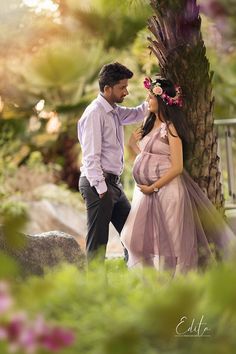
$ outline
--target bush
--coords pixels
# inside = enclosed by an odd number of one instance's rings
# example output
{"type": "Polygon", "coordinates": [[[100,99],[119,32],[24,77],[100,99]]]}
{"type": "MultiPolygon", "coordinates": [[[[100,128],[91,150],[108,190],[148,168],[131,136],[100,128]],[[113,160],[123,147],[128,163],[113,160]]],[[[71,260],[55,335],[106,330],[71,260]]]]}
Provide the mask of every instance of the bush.
{"type": "Polygon", "coordinates": [[[192,272],[185,276],[179,276],[172,281],[167,274],[159,274],[151,269],[128,271],[122,261],[113,260],[107,262],[105,268],[98,265],[88,271],[79,271],[75,267],[66,265],[48,274],[43,278],[31,277],[24,283],[18,282],[13,285],[17,307],[25,309],[34,317],[39,313],[43,314],[47,321],[58,323],[62,326],[73,329],[76,336],[75,344],[61,352],[68,354],[137,354],[172,353],[174,354],[223,353],[235,353],[236,310],[236,281],[235,262],[214,266],[203,274],[192,272]]]}

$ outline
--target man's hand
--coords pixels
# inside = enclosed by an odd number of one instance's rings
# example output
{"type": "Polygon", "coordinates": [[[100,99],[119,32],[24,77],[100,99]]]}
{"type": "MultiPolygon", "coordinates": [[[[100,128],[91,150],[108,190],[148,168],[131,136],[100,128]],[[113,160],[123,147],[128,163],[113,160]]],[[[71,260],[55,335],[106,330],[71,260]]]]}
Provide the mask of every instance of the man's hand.
{"type": "Polygon", "coordinates": [[[149,186],[147,185],[143,185],[137,184],[137,185],[141,192],[142,192],[147,195],[152,194],[154,192],[154,188],[153,185],[149,186]]]}
{"type": "Polygon", "coordinates": [[[137,129],[131,134],[128,144],[133,151],[136,155],[140,153],[140,150],[137,144],[140,140],[142,136],[142,130],[143,129],[139,128],[137,129]]]}

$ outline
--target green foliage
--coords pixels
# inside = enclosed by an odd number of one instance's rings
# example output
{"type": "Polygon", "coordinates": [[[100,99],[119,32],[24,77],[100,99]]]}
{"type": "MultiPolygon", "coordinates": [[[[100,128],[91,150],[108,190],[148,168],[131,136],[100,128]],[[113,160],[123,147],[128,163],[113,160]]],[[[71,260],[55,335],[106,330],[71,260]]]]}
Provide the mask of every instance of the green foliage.
{"type": "Polygon", "coordinates": [[[66,184],[64,184],[60,183],[60,185],[48,184],[50,185],[47,184],[40,186],[34,190],[32,194],[32,198],[35,200],[49,200],[56,203],[60,203],[64,205],[67,205],[74,208],[78,210],[78,212],[81,211],[81,206],[84,204],[81,204],[82,199],[81,195],[77,192],[74,192],[70,190],[66,184]]]}
{"type": "Polygon", "coordinates": [[[212,58],[211,65],[215,72],[213,80],[215,96],[216,96],[215,113],[217,118],[235,118],[236,114],[236,67],[235,63],[236,57],[236,53],[231,53],[227,55],[220,59],[220,54],[217,56],[218,60],[212,58]]]}
{"type": "Polygon", "coordinates": [[[10,247],[14,247],[19,248],[24,246],[25,242],[24,237],[19,233],[23,230],[28,218],[27,209],[26,205],[22,202],[14,200],[7,200],[2,202],[0,206],[0,224],[2,225],[2,229],[6,242],[10,247]]]}
{"type": "Polygon", "coordinates": [[[150,35],[149,30],[145,28],[138,32],[132,46],[133,61],[135,58],[135,60],[139,66],[140,71],[146,76],[148,75],[155,74],[159,71],[158,64],[158,63],[155,56],[148,50],[148,43],[147,39],[150,35]]]}
{"type": "Polygon", "coordinates": [[[106,49],[113,47],[119,50],[125,47],[129,44],[132,43],[135,38],[138,31],[145,27],[147,19],[151,14],[151,10],[148,1],[136,2],[138,1],[112,0],[108,1],[104,0],[90,0],[85,3],[82,3],[75,0],[65,0],[60,3],[65,6],[64,7],[69,15],[77,20],[85,34],[98,38],[103,38],[104,45],[106,49]]]}
{"type": "MultiPolygon", "coordinates": [[[[234,334],[236,329],[235,324],[236,307],[235,302],[235,262],[214,266],[204,274],[192,272],[185,276],[178,276],[172,281],[168,274],[160,274],[150,269],[128,271],[121,260],[106,262],[105,268],[98,265],[87,271],[78,271],[74,266],[64,266],[56,271],[49,273],[43,278],[30,277],[24,284],[15,284],[14,288],[18,306],[28,310],[33,316],[39,312],[43,312],[47,319],[59,322],[65,327],[74,328],[77,338],[75,346],[67,349],[66,354],[108,354],[115,353],[150,354],[166,352],[176,354],[191,353],[224,353],[227,347],[227,354],[234,353],[235,343],[234,334]],[[194,325],[198,326],[202,316],[204,324],[199,328],[199,335],[194,338],[190,337],[176,336],[176,327],[184,315],[187,319],[179,328],[179,333],[188,330],[194,319],[194,325]],[[209,327],[209,337],[201,337],[205,327],[209,327]]],[[[192,327],[192,334],[197,335],[197,329],[192,327]]]]}
{"type": "Polygon", "coordinates": [[[76,38],[72,35],[65,38],[59,38],[46,44],[39,49],[35,55],[28,58],[24,58],[22,65],[15,69],[14,74],[24,79],[24,83],[20,86],[21,90],[32,93],[40,99],[45,97],[47,109],[55,109],[56,106],[69,104],[74,105],[79,102],[83,95],[85,85],[88,84],[97,72],[99,67],[106,61],[107,56],[104,56],[102,40],[95,43],[91,40],[83,42],[82,38],[76,38]]]}
{"type": "Polygon", "coordinates": [[[235,44],[236,34],[236,4],[234,0],[199,0],[199,4],[202,5],[203,12],[208,16],[213,19],[217,27],[222,34],[223,35],[226,46],[230,46],[230,44],[235,44]]]}
{"type": "Polygon", "coordinates": [[[214,73],[213,78],[213,87],[215,98],[215,114],[216,118],[220,119],[225,118],[235,118],[236,110],[236,64],[235,66],[236,58],[236,51],[232,49],[233,50],[228,50],[224,47],[225,43],[224,38],[222,38],[220,34],[211,20],[202,15],[202,32],[204,40],[207,50],[207,56],[209,59],[211,69],[214,73]]]}
{"type": "Polygon", "coordinates": [[[19,267],[15,260],[14,260],[9,256],[4,253],[5,252],[0,252],[0,265],[1,263],[0,272],[0,279],[15,279],[16,277],[19,273],[19,267]]]}
{"type": "Polygon", "coordinates": [[[30,168],[41,167],[43,162],[42,153],[41,155],[40,151],[35,151],[31,153],[27,162],[27,164],[30,168]]]}
{"type": "Polygon", "coordinates": [[[58,181],[61,168],[58,164],[49,163],[44,165],[41,151],[33,151],[30,153],[28,145],[21,145],[20,138],[15,135],[12,144],[10,140],[6,143],[1,151],[0,176],[0,186],[1,210],[6,205],[14,206],[14,201],[22,200],[32,200],[33,192],[36,188],[44,184],[55,183],[58,181]],[[26,163],[22,164],[22,156],[24,157],[26,163]],[[12,151],[15,152],[11,155],[8,153],[12,151]],[[23,155],[24,151],[26,155],[23,155]]]}
{"type": "Polygon", "coordinates": [[[29,149],[26,144],[27,140],[27,133],[25,132],[26,124],[24,120],[11,119],[9,120],[0,120],[0,129],[1,133],[0,138],[0,176],[6,168],[13,168],[26,157],[29,152],[29,149]],[[25,140],[23,145],[21,139],[25,140]]]}

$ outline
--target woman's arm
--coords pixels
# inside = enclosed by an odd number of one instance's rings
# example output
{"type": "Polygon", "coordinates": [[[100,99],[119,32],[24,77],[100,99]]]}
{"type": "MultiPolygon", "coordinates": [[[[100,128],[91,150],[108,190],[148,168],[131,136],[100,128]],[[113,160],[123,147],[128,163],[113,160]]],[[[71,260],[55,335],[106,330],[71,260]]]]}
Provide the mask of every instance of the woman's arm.
{"type": "Polygon", "coordinates": [[[171,166],[167,172],[155,182],[152,185],[148,186],[139,185],[141,191],[146,194],[149,194],[153,192],[155,188],[160,188],[167,184],[168,183],[177,176],[182,173],[183,169],[183,161],[182,142],[177,133],[175,128],[174,128],[173,124],[169,124],[169,128],[171,132],[174,136],[171,135],[169,131],[168,132],[168,136],[170,148],[171,166]]]}

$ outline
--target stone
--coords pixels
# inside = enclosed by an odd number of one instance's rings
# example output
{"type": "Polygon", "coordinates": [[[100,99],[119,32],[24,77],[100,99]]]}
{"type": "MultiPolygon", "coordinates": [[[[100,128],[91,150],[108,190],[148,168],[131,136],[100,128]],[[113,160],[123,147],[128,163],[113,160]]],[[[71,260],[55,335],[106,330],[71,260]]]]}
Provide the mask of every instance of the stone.
{"type": "Polygon", "coordinates": [[[82,250],[86,249],[85,248],[85,244],[86,224],[86,216],[83,212],[76,209],[75,207],[49,200],[45,199],[43,200],[26,202],[28,209],[29,222],[27,224],[24,233],[29,234],[37,234],[46,232],[50,230],[59,230],[65,233],[73,236],[79,244],[82,250]]]}
{"type": "Polygon", "coordinates": [[[21,237],[25,237],[26,243],[24,247],[20,248],[13,248],[8,246],[2,232],[0,234],[0,249],[17,261],[22,271],[22,275],[43,275],[46,270],[63,263],[70,263],[75,265],[79,268],[83,268],[85,263],[85,256],[79,245],[74,238],[70,235],[60,231],[50,231],[44,233],[33,235],[21,235],[21,237]]]}
{"type": "MultiPolygon", "coordinates": [[[[44,199],[46,200],[26,202],[28,206],[29,221],[24,232],[27,234],[38,234],[43,233],[49,230],[57,229],[69,234],[72,235],[79,244],[82,250],[85,252],[85,240],[87,231],[86,218],[86,212],[84,202],[79,211],[75,207],[44,199]]],[[[106,258],[116,258],[123,257],[124,251],[117,232],[112,224],[110,224],[109,233],[109,241],[107,247],[106,258]]]]}

